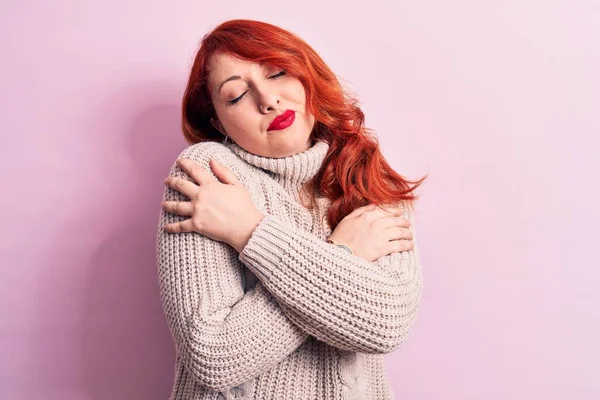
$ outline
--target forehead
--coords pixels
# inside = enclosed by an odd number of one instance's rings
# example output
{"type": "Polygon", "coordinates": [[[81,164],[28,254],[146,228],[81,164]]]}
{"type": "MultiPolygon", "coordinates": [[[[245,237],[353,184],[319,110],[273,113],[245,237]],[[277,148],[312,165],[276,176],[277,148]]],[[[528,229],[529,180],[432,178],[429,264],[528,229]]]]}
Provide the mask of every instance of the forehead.
{"type": "Polygon", "coordinates": [[[209,80],[213,81],[228,77],[234,73],[241,73],[246,70],[252,68],[260,68],[262,65],[256,62],[243,60],[226,53],[216,53],[210,57],[208,62],[209,80]]]}

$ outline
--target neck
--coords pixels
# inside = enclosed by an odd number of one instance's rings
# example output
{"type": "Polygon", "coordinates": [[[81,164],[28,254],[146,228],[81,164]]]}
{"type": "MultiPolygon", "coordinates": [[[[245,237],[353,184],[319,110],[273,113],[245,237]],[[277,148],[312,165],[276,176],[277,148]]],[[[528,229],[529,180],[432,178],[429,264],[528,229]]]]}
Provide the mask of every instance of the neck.
{"type": "Polygon", "coordinates": [[[278,158],[260,156],[250,152],[233,142],[226,144],[232,151],[245,161],[270,173],[273,178],[286,188],[293,191],[298,191],[303,184],[311,179],[318,173],[327,153],[329,148],[329,144],[323,141],[317,140],[311,140],[311,146],[307,149],[298,153],[289,156],[278,158]]]}

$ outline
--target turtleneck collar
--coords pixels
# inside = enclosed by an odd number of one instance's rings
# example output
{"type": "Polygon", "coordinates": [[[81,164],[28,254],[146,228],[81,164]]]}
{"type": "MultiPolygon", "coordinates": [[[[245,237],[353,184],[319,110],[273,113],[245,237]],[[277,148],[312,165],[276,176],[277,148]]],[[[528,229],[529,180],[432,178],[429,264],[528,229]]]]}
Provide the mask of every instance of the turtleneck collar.
{"type": "Polygon", "coordinates": [[[316,139],[311,147],[299,153],[284,157],[278,158],[265,157],[249,152],[232,141],[225,144],[242,159],[250,164],[273,173],[276,180],[286,187],[293,187],[298,188],[317,174],[328,151],[329,145],[327,142],[316,139]]]}

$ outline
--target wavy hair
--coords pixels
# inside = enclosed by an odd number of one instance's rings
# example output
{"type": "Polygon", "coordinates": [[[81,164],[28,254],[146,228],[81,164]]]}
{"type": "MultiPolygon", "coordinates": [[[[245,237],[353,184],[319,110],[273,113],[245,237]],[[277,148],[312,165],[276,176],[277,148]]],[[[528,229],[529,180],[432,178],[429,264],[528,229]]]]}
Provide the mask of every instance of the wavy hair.
{"type": "Polygon", "coordinates": [[[394,171],[387,162],[380,151],[378,140],[373,131],[364,126],[364,114],[358,105],[358,100],[343,89],[334,73],[312,47],[295,34],[269,23],[245,19],[234,19],[223,22],[203,37],[193,63],[182,101],[182,130],[187,143],[192,144],[204,141],[223,141],[223,135],[211,125],[210,118],[216,116],[208,88],[208,59],[217,52],[223,52],[244,60],[260,63],[265,62],[286,70],[287,74],[299,79],[305,88],[307,108],[315,117],[315,122],[311,135],[312,140],[325,140],[330,146],[320,171],[302,187],[311,201],[306,207],[314,207],[317,195],[327,197],[331,202],[326,216],[332,229],[347,215],[357,208],[372,203],[379,205],[394,205],[404,202],[411,206],[418,197],[413,191],[425,181],[426,176],[417,181],[409,181],[394,171]]]}

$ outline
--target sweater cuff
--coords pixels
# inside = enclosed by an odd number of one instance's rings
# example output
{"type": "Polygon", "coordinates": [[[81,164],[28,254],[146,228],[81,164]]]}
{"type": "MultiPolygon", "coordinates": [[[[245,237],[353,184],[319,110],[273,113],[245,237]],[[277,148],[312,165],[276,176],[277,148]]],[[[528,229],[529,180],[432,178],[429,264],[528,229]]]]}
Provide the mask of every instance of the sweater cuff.
{"type": "Polygon", "coordinates": [[[289,250],[294,236],[297,232],[297,229],[276,217],[266,213],[253,232],[248,242],[239,255],[239,260],[247,265],[255,266],[259,266],[271,272],[277,269],[280,262],[283,257],[289,250]]]}

